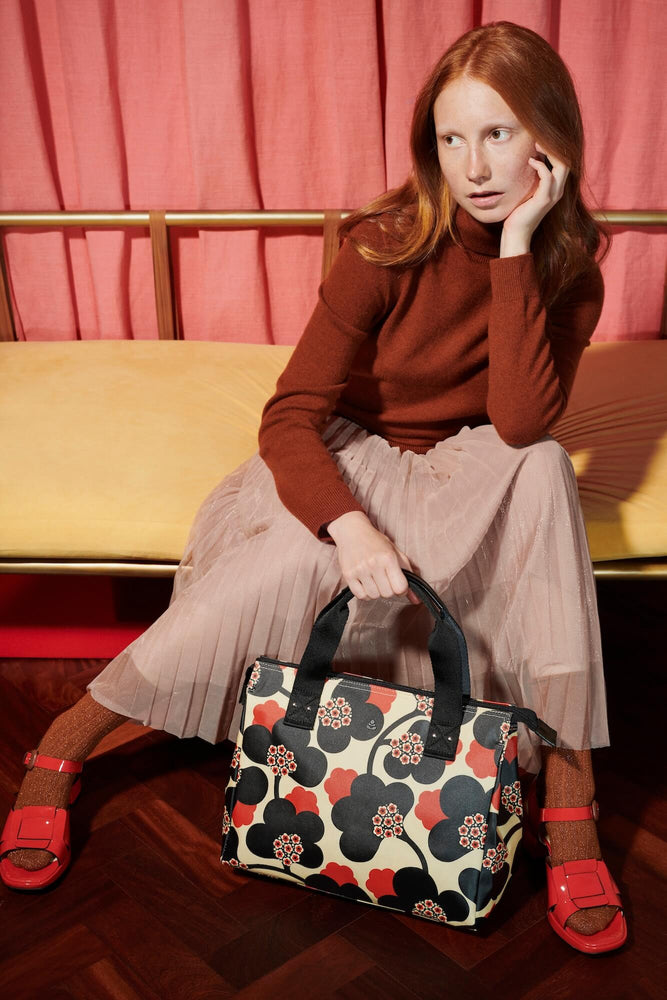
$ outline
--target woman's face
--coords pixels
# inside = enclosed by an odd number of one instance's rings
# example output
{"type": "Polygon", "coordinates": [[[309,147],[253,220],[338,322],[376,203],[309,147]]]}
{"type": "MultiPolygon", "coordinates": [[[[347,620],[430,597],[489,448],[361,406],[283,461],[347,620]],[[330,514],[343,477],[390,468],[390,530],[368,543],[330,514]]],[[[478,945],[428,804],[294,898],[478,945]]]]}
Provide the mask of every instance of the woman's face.
{"type": "Polygon", "coordinates": [[[443,175],[456,202],[475,218],[486,223],[503,221],[520,204],[528,199],[537,188],[538,175],[527,159],[537,154],[534,139],[521,124],[500,95],[486,84],[476,79],[464,76],[447,85],[438,95],[433,108],[439,161],[443,175]],[[492,192],[498,196],[485,199],[471,197],[478,192],[492,192]]]}

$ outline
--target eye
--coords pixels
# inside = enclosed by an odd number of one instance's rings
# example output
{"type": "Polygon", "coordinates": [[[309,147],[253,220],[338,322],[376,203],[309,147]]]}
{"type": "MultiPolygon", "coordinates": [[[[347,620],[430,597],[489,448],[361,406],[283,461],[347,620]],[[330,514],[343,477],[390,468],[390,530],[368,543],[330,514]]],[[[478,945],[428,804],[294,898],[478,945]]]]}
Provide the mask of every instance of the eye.
{"type": "Polygon", "coordinates": [[[504,133],[509,136],[509,129],[499,128],[495,128],[497,129],[492,130],[490,134],[493,137],[499,137],[499,133],[504,133]]]}
{"type": "Polygon", "coordinates": [[[450,148],[455,147],[457,140],[460,141],[458,136],[451,135],[446,135],[441,137],[444,144],[450,148]]]}

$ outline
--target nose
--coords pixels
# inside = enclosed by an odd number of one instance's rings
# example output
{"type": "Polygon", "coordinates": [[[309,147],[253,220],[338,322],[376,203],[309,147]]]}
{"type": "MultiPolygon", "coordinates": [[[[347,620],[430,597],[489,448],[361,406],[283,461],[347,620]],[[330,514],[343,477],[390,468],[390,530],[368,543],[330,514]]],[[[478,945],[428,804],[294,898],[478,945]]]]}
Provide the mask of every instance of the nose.
{"type": "Polygon", "coordinates": [[[468,148],[467,171],[467,177],[470,182],[478,185],[486,182],[490,177],[491,173],[487,157],[483,145],[471,144],[468,148]]]}

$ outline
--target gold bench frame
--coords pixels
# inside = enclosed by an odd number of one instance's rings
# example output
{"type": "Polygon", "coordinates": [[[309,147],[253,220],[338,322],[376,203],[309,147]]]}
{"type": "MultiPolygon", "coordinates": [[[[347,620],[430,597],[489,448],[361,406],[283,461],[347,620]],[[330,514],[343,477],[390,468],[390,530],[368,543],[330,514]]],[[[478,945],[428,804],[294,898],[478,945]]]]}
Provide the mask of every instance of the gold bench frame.
{"type": "MultiPolygon", "coordinates": [[[[340,221],[351,213],[343,210],[306,211],[291,210],[225,211],[116,211],[8,212],[0,213],[0,228],[20,228],[45,229],[66,227],[109,228],[141,227],[149,229],[153,257],[155,296],[159,338],[165,340],[181,339],[177,313],[174,307],[173,282],[168,233],[169,227],[232,229],[269,228],[322,228],[323,232],[322,279],[326,276],[338,250],[337,229],[340,221]]],[[[0,559],[0,573],[93,574],[122,576],[171,577],[178,563],[168,562],[0,559]]],[[[592,565],[597,578],[628,578],[667,577],[667,558],[596,562],[592,565]]],[[[594,218],[609,225],[634,228],[667,226],[667,211],[663,210],[594,211],[594,218]]],[[[2,240],[0,231],[0,341],[16,341],[2,240]]],[[[667,277],[666,273],[660,337],[667,338],[667,277]]]]}

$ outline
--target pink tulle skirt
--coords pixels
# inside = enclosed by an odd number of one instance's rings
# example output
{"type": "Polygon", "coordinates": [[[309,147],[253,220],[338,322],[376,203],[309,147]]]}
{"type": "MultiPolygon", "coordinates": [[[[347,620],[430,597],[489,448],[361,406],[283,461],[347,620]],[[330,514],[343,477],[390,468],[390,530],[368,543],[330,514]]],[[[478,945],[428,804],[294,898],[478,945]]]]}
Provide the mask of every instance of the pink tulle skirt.
{"type": "MultiPolygon", "coordinates": [[[[404,452],[343,418],[334,418],[323,436],[345,479],[375,525],[405,551],[414,569],[438,592],[464,631],[468,646],[473,697],[529,706],[559,733],[559,745],[577,749],[608,745],[605,692],[595,588],[575,476],[567,453],[549,436],[525,448],[506,445],[491,425],[464,429],[423,455],[404,452]]],[[[88,687],[93,697],[106,707],[139,722],[181,736],[199,736],[213,743],[236,734],[230,729],[245,668],[261,653],[290,662],[300,660],[317,613],[343,587],[335,546],[319,541],[280,503],[269,468],[257,454],[222,481],[204,501],[194,520],[168,610],[143,634],[112,661],[88,687]]],[[[350,603],[350,618],[335,662],[341,669],[429,689],[434,685],[426,644],[432,622],[426,609],[398,599],[350,603]]],[[[527,770],[539,769],[539,753],[535,738],[520,726],[520,761],[527,770]]]]}

